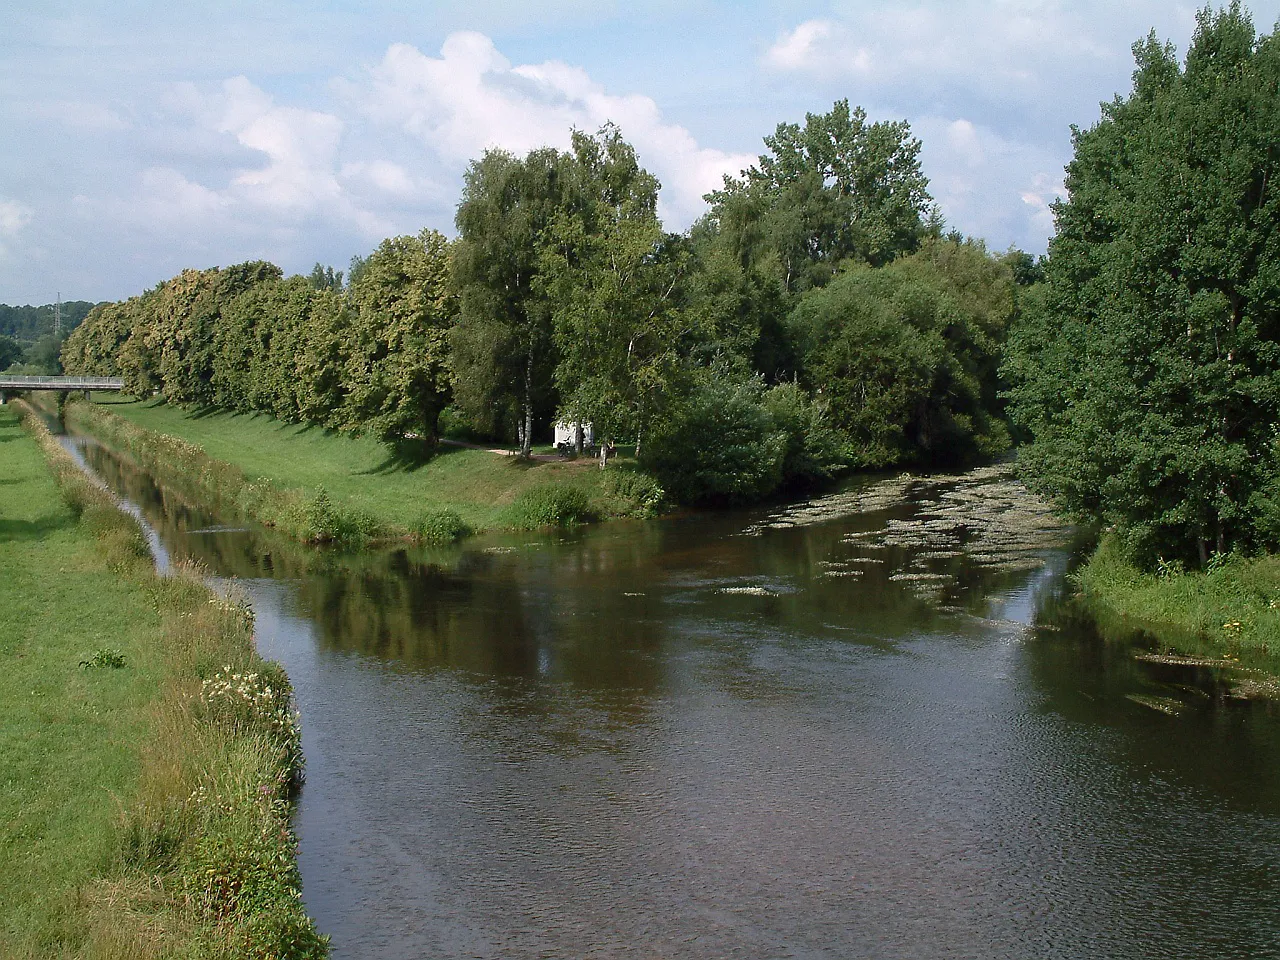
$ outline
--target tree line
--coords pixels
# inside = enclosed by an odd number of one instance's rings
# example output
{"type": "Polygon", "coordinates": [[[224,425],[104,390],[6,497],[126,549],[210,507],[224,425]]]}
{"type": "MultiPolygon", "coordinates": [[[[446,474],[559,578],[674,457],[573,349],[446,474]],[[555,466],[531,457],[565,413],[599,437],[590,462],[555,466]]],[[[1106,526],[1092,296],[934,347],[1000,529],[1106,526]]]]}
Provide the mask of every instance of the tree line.
{"type": "Polygon", "coordinates": [[[518,444],[525,455],[554,419],[591,423],[600,439],[634,446],[640,463],[682,501],[745,501],[856,468],[960,463],[993,456],[1010,443],[998,393],[1002,347],[1032,262],[1024,253],[990,254],[980,242],[945,232],[919,164],[920,145],[904,122],[869,122],[864,111],[840,100],[829,112],[777,127],[758,163],[708,196],[709,213],[684,234],[666,232],[656,212],[659,184],[615,125],[573,134],[570,150],[536,149],[522,156],[491,149],[467,168],[453,242],[433,231],[388,239],[344,274],[318,264],[309,277],[289,277],[263,261],[183,273],[134,298],[98,306],[66,343],[62,361],[70,372],[123,376],[130,393],[374,433],[389,443],[433,445],[446,425],[518,444]]]}
{"type": "Polygon", "coordinates": [[[468,168],[452,243],[432,232],[389,240],[343,275],[318,265],[310,278],[285,278],[269,263],[185,273],[137,298],[96,308],[63,351],[68,370],[124,374],[134,392],[378,433],[387,440],[438,436],[441,414],[483,436],[517,440],[525,453],[554,417],[593,422],[600,437],[636,444],[639,460],[681,500],[742,501],[854,468],[952,464],[996,456],[1015,438],[1026,482],[1075,518],[1116,531],[1134,559],[1207,565],[1228,553],[1275,549],[1280,539],[1280,200],[1280,39],[1258,33],[1238,1],[1221,10],[1201,9],[1185,64],[1153,34],[1136,44],[1132,94],[1105,104],[1096,126],[1073,130],[1074,150],[1047,258],[989,253],[980,242],[945,232],[906,122],[874,122],[844,101],[800,124],[779,124],[756,164],[709,195],[710,212],[682,235],[665,232],[656,214],[658,186],[615,127],[574,135],[570,151],[488,152],[468,168]]]}
{"type": "Polygon", "coordinates": [[[69,301],[61,304],[57,316],[61,331],[55,331],[55,304],[14,306],[0,304],[0,370],[26,374],[51,375],[60,373],[59,356],[62,343],[68,333],[80,325],[95,305],[85,301],[69,301]]]}

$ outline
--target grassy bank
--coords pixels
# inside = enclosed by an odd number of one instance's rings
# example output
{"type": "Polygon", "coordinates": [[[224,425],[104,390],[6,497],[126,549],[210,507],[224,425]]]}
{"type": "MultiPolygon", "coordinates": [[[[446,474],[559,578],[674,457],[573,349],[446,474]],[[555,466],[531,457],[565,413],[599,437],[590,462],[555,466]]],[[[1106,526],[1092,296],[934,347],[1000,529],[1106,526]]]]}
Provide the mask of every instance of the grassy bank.
{"type": "Polygon", "coordinates": [[[1280,555],[1253,559],[1231,558],[1206,572],[1167,571],[1160,575],[1144,574],[1129,563],[1113,542],[1105,538],[1087,564],[1078,573],[1079,583],[1089,603],[1104,621],[1116,621],[1151,632],[1168,650],[1189,656],[1238,659],[1274,669],[1280,665],[1280,555]]]}
{"type": "Polygon", "coordinates": [[[163,580],[155,575],[139,527],[81,473],[35,415],[22,430],[14,404],[0,408],[0,603],[5,615],[0,634],[0,877],[0,955],[7,957],[322,957],[326,947],[303,911],[288,815],[302,761],[287,678],[253,651],[251,617],[241,603],[214,597],[194,569],[163,580]]]}
{"type": "Polygon", "coordinates": [[[651,480],[624,467],[599,472],[590,461],[530,463],[480,450],[445,447],[425,463],[404,462],[377,441],[254,415],[199,413],[152,401],[90,404],[68,405],[68,422],[131,454],[147,468],[201,502],[259,521],[303,541],[413,536],[439,541],[469,530],[524,528],[602,517],[644,515],[655,508],[662,492],[651,480]]]}

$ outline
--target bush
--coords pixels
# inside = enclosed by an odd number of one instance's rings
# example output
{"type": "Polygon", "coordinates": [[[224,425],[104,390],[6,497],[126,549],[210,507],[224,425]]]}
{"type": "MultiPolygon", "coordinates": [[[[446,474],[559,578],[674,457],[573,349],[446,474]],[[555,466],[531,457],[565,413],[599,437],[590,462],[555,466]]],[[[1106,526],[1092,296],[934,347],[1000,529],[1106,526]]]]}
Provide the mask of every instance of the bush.
{"type": "Polygon", "coordinates": [[[641,464],[656,475],[664,486],[683,502],[746,502],[767,496],[781,484],[788,436],[779,428],[763,403],[765,387],[758,375],[745,380],[731,378],[724,370],[707,370],[682,409],[656,430],[642,451],[641,464]]]}
{"type": "Polygon", "coordinates": [[[784,383],[772,388],[764,395],[763,403],[776,425],[787,436],[782,466],[784,480],[804,483],[827,479],[847,466],[850,456],[848,439],[829,424],[824,407],[810,398],[797,383],[784,383]]]}
{"type": "Polygon", "coordinates": [[[529,489],[520,495],[506,510],[502,518],[504,525],[519,530],[530,530],[548,527],[570,526],[594,520],[597,516],[586,493],[578,487],[551,484],[544,484],[529,489]]]}
{"type": "Polygon", "coordinates": [[[314,497],[291,504],[273,524],[292,537],[307,543],[331,543],[347,545],[357,545],[377,536],[381,529],[375,519],[359,511],[341,509],[333,503],[324,488],[320,487],[314,497]]]}
{"type": "Polygon", "coordinates": [[[448,509],[426,511],[413,525],[412,532],[421,542],[431,544],[449,544],[469,536],[473,531],[457,512],[448,509]]]}
{"type": "Polygon", "coordinates": [[[608,505],[610,515],[640,518],[650,517],[656,514],[664,501],[666,494],[661,484],[652,476],[624,466],[616,466],[604,471],[601,480],[601,495],[608,505]]]}

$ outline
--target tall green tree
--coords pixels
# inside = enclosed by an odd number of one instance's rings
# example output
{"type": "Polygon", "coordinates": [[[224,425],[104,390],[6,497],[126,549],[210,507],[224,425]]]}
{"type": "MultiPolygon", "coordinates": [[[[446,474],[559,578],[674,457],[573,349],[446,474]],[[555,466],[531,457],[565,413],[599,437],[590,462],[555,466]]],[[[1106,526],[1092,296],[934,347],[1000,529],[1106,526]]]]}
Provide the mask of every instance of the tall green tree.
{"type": "Polygon", "coordinates": [[[787,322],[801,362],[801,382],[822,398],[831,420],[852,442],[851,462],[862,467],[875,468],[906,462],[940,463],[969,461],[995,455],[1007,447],[1008,435],[998,415],[996,378],[1001,340],[1013,313],[1012,271],[977,244],[958,244],[948,240],[932,240],[917,253],[880,268],[861,266],[848,269],[827,285],[803,294],[787,322]]]}
{"type": "Polygon", "coordinates": [[[447,335],[457,316],[457,302],[449,283],[449,242],[437,231],[425,230],[416,237],[406,236],[387,239],[368,258],[350,293],[352,313],[345,331],[347,339],[344,385],[346,395],[339,415],[351,429],[372,431],[384,441],[398,442],[415,433],[428,448],[437,442],[439,414],[450,398],[450,374],[447,335]]]}
{"type": "Polygon", "coordinates": [[[563,418],[593,424],[597,438],[641,437],[676,385],[688,341],[690,315],[679,309],[678,288],[691,257],[683,240],[665,234],[655,211],[659,182],[639,165],[638,158],[617,127],[609,125],[595,136],[574,132],[571,170],[577,202],[559,213],[542,246],[539,283],[552,306],[554,336],[559,360],[554,374],[563,418]]]}
{"type": "Polygon", "coordinates": [[[521,453],[529,455],[535,419],[554,408],[552,380],[556,362],[550,301],[539,276],[542,248],[554,221],[572,201],[572,185],[565,156],[548,147],[519,158],[502,150],[491,150],[468,168],[456,220],[459,236],[453,252],[453,280],[459,295],[460,316],[451,336],[457,402],[478,426],[493,428],[493,412],[515,413],[521,453]]]}
{"type": "Polygon", "coordinates": [[[1007,366],[1012,414],[1034,437],[1022,457],[1028,482],[1077,516],[1118,527],[1140,558],[1179,556],[1204,561],[1210,552],[1276,544],[1262,518],[1268,510],[1259,496],[1280,474],[1275,445],[1280,402],[1280,202],[1275,186],[1280,160],[1280,39],[1258,35],[1238,2],[1224,10],[1201,10],[1185,66],[1153,35],[1133,47],[1137,63],[1130,97],[1103,105],[1101,120],[1089,130],[1074,130],[1074,157],[1067,170],[1068,199],[1058,205],[1043,291],[1029,300],[1013,337],[1007,366]]]}
{"type": "Polygon", "coordinates": [[[827,282],[845,260],[881,265],[916,247],[932,214],[932,203],[919,161],[920,141],[913,137],[906,121],[868,123],[865,111],[840,99],[827,114],[807,114],[804,126],[783,122],[764,141],[768,151],[739,179],[726,177],[723,188],[708,195],[716,228],[742,264],[769,271],[778,278],[786,291],[801,291],[827,282]]]}

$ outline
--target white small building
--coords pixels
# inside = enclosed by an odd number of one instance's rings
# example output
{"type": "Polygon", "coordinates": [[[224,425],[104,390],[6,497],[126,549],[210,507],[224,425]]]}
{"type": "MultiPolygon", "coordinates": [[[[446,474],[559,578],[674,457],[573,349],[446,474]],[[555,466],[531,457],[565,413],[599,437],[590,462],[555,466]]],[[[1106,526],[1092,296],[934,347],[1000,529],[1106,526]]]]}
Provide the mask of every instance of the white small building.
{"type": "MultiPolygon", "coordinates": [[[[563,442],[573,446],[576,442],[576,434],[579,424],[575,422],[558,421],[554,425],[554,443],[558,448],[563,442]]],[[[584,447],[594,445],[594,435],[591,423],[582,423],[581,427],[584,447]]]]}

